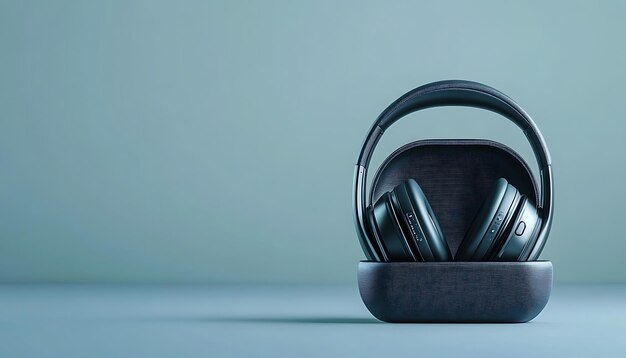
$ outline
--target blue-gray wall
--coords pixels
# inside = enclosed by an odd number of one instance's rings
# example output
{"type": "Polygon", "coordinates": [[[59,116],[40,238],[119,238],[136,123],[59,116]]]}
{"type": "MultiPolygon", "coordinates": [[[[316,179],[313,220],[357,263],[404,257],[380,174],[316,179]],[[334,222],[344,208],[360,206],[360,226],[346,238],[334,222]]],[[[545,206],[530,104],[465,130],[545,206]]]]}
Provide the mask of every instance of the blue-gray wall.
{"type": "MultiPolygon", "coordinates": [[[[483,81],[511,95],[534,117],[552,150],[556,182],[556,213],[553,232],[542,258],[553,259],[557,281],[626,282],[625,241],[623,235],[626,170],[625,157],[626,9],[625,2],[395,1],[306,2],[302,1],[209,2],[111,1],[1,1],[0,6],[0,281],[212,282],[347,282],[355,279],[356,262],[363,257],[354,234],[350,207],[353,164],[362,140],[372,121],[392,100],[415,86],[438,79],[459,78],[483,81]]],[[[449,108],[426,111],[394,126],[384,138],[373,160],[376,165],[395,148],[414,139],[433,137],[483,137],[507,143],[532,161],[528,145],[516,127],[492,114],[474,109],[449,108]]]]}

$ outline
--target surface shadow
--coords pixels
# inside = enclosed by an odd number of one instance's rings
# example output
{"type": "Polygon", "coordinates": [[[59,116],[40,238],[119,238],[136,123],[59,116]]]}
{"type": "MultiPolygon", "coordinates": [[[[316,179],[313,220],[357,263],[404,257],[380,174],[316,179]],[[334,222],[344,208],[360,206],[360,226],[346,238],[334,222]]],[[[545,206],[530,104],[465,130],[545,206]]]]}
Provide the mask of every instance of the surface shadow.
{"type": "Polygon", "coordinates": [[[246,317],[240,316],[221,316],[213,317],[193,316],[185,317],[182,316],[178,317],[152,317],[151,320],[178,322],[214,323],[241,323],[274,324],[376,324],[382,322],[374,318],[356,317],[334,317],[328,316],[324,317],[304,316],[287,316],[283,317],[261,316],[246,317]]]}
{"type": "MultiPolygon", "coordinates": [[[[186,323],[202,323],[206,324],[217,323],[225,323],[266,324],[351,324],[355,325],[368,324],[384,324],[384,322],[372,317],[353,317],[331,316],[225,316],[206,316],[201,315],[179,316],[171,315],[173,316],[148,316],[136,317],[132,320],[169,322],[186,323]]],[[[406,325],[438,325],[442,326],[449,325],[482,326],[498,325],[507,326],[526,326],[528,323],[532,325],[546,323],[533,320],[524,323],[518,322],[439,322],[435,321],[427,322],[398,322],[389,324],[406,325]]]]}
{"type": "Polygon", "coordinates": [[[320,324],[370,324],[383,323],[375,318],[339,317],[215,317],[217,318],[207,319],[216,322],[235,322],[258,323],[297,323],[320,324]]]}

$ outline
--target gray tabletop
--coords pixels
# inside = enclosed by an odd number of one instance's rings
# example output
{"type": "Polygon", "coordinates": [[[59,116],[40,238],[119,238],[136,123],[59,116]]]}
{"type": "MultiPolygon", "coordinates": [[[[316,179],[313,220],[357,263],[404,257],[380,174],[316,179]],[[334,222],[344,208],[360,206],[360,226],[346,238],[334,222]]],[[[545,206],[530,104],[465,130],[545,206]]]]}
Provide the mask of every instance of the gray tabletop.
{"type": "Polygon", "coordinates": [[[385,324],[374,319],[361,304],[356,286],[145,286],[39,285],[0,285],[0,357],[224,357],[239,356],[262,357],[331,357],[335,356],[388,357],[392,354],[402,357],[433,356],[504,356],[508,357],[549,356],[626,356],[626,285],[582,286],[556,286],[546,309],[534,320],[526,324],[385,324]]]}

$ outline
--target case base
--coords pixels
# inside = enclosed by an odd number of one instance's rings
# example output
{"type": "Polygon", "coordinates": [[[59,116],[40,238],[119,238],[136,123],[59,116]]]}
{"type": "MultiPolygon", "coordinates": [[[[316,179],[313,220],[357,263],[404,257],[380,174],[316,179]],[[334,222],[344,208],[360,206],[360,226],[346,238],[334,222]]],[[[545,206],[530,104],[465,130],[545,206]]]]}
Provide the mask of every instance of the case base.
{"type": "Polygon", "coordinates": [[[501,322],[518,323],[530,321],[538,315],[546,305],[551,292],[553,276],[553,269],[551,261],[511,262],[383,262],[360,261],[358,268],[358,282],[361,298],[370,312],[380,320],[388,322],[501,322]]]}

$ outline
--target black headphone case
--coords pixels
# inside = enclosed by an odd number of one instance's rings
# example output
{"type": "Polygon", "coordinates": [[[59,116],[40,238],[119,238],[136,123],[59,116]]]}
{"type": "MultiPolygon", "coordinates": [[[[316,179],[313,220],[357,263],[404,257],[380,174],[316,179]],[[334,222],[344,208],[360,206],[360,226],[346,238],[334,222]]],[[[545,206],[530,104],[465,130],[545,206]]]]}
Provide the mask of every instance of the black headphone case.
{"type": "MultiPolygon", "coordinates": [[[[361,298],[370,312],[378,319],[388,322],[526,322],[536,317],[546,305],[552,289],[553,268],[550,261],[509,262],[382,262],[360,261],[358,268],[358,282],[361,298]]],[[[429,201],[439,221],[451,251],[455,254],[481,203],[496,180],[501,177],[505,178],[522,193],[537,202],[538,192],[536,183],[528,166],[516,152],[500,143],[486,140],[422,140],[405,145],[394,152],[383,162],[372,180],[370,196],[374,202],[384,193],[408,178],[413,178],[418,182],[429,201]]]]}

